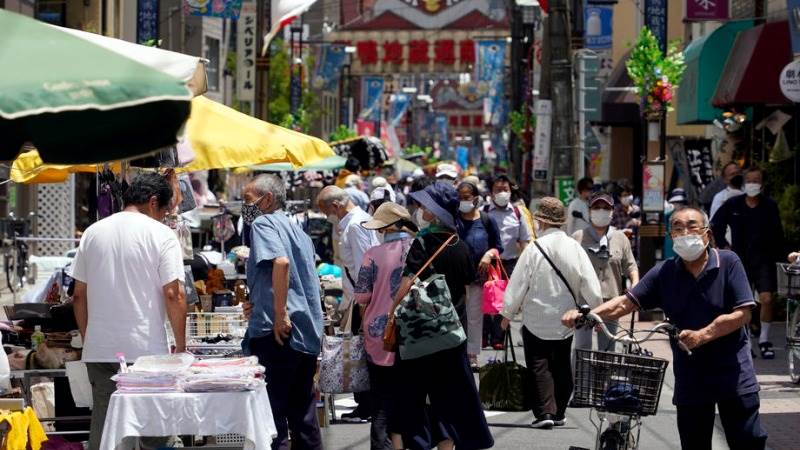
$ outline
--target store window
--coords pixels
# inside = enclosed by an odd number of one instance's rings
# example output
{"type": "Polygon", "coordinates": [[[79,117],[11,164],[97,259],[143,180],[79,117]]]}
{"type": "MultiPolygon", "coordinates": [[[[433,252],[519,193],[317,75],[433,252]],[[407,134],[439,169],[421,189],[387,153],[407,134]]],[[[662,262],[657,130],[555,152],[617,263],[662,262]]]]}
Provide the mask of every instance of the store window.
{"type": "Polygon", "coordinates": [[[214,92],[219,92],[220,71],[220,43],[219,39],[209,37],[205,37],[205,42],[204,57],[210,61],[206,69],[208,85],[208,90],[214,92]]]}
{"type": "Polygon", "coordinates": [[[66,26],[66,0],[47,0],[45,1],[40,1],[36,2],[36,19],[41,21],[60,26],[66,26]]]}

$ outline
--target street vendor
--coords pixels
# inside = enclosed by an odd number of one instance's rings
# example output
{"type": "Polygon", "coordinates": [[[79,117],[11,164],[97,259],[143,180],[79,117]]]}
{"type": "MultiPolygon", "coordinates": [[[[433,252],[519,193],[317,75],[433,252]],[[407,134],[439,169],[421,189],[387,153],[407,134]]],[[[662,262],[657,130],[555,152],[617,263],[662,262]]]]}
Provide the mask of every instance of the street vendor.
{"type": "MultiPolygon", "coordinates": [[[[116,383],[110,379],[119,369],[117,354],[122,353],[129,362],[141,356],[170,353],[164,323],[168,319],[175,336],[176,352],[185,352],[186,303],[183,284],[185,275],[180,244],[174,232],[162,223],[170,209],[173,193],[171,183],[157,172],[138,175],[123,196],[124,210],[92,225],[84,233],[74,260],[72,276],[76,281],[73,299],[75,317],[84,342],[82,359],[86,364],[92,388],[93,404],[89,445],[90,450],[99,449],[110,397],[116,389],[116,383]]],[[[143,445],[148,448],[170,447],[170,438],[142,438],[143,445]]]]}
{"type": "MultiPolygon", "coordinates": [[[[677,425],[683,449],[711,449],[716,409],[718,408],[727,441],[731,449],[754,450],[765,448],[767,436],[760,423],[759,408],[759,385],[755,375],[746,326],[755,304],[742,261],[731,251],[708,248],[711,237],[708,215],[696,208],[685,207],[674,212],[671,218],[671,232],[677,257],[664,261],[652,269],[628,293],[597,306],[593,311],[604,320],[615,320],[637,309],[663,309],[670,321],[681,330],[679,338],[692,353],[688,354],[673,344],[675,387],[673,402],[677,407],[677,425]]],[[[579,316],[578,310],[570,310],[562,318],[563,325],[572,327],[579,316]]]]}

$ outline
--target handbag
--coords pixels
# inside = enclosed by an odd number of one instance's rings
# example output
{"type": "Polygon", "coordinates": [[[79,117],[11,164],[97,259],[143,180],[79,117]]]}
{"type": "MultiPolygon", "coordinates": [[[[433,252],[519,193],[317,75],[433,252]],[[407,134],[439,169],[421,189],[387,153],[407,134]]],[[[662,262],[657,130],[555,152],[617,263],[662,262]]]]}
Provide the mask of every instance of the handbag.
{"type": "Polygon", "coordinates": [[[511,338],[511,334],[508,330],[505,335],[504,348],[504,357],[502,362],[496,362],[485,365],[479,370],[479,395],[482,406],[485,410],[504,411],[525,411],[530,410],[531,402],[530,390],[532,385],[531,375],[527,368],[517,363],[514,349],[511,338]],[[508,360],[509,349],[513,360],[508,360]]]}
{"type": "Polygon", "coordinates": [[[484,284],[483,291],[482,313],[493,315],[499,314],[502,310],[504,305],[504,294],[508,284],[509,278],[504,267],[498,258],[495,258],[493,265],[488,270],[488,279],[484,284]]]}
{"type": "Polygon", "coordinates": [[[339,336],[324,336],[320,368],[319,387],[321,392],[331,394],[353,393],[366,391],[370,389],[369,377],[363,336],[357,335],[352,335],[350,326],[352,318],[345,329],[345,333],[339,336]]]}
{"type": "MultiPolygon", "coordinates": [[[[389,312],[387,324],[384,330],[383,341],[384,350],[388,352],[394,352],[398,351],[398,333],[396,321],[395,312],[401,301],[405,298],[409,291],[399,292],[395,294],[395,299],[389,312]]],[[[423,265],[412,278],[412,283],[417,280],[422,272],[424,272],[433,261],[455,237],[455,233],[446,241],[439,248],[423,265]]]]}

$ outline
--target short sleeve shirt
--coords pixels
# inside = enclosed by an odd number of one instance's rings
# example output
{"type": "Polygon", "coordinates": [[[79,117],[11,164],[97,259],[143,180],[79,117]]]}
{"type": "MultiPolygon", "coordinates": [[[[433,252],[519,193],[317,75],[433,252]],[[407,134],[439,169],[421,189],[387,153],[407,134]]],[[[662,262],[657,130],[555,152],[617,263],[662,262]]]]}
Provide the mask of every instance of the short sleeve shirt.
{"type": "Polygon", "coordinates": [[[623,232],[612,228],[603,236],[598,236],[594,229],[588,227],[576,232],[573,236],[586,251],[598,276],[601,286],[603,299],[607,300],[623,294],[624,289],[623,276],[628,276],[634,271],[638,270],[629,239],[623,232]]]}
{"type": "Polygon", "coordinates": [[[519,208],[510,204],[503,208],[491,204],[488,209],[488,213],[495,221],[499,228],[503,249],[501,256],[502,260],[509,260],[518,258],[520,253],[518,243],[521,242],[529,242],[531,239],[531,233],[525,220],[519,208]]]}
{"type": "MultiPolygon", "coordinates": [[[[430,266],[420,275],[420,279],[424,280],[434,274],[443,274],[450,292],[452,301],[461,317],[465,312],[465,301],[466,287],[478,278],[473,266],[468,245],[462,239],[454,239],[437,257],[430,266]]],[[[411,278],[449,237],[450,233],[431,232],[418,237],[412,244],[406,259],[403,275],[411,278]],[[424,239],[424,245],[419,241],[424,239]]]]}
{"type": "Polygon", "coordinates": [[[498,227],[493,218],[481,211],[481,216],[486,219],[479,218],[473,221],[459,218],[458,223],[459,233],[459,237],[466,242],[470,249],[473,265],[477,268],[480,260],[485,253],[490,249],[496,249],[502,253],[503,249],[498,227]],[[490,229],[486,228],[487,224],[490,229]]]}
{"type": "Polygon", "coordinates": [[[247,269],[248,287],[250,291],[253,308],[248,328],[248,335],[252,338],[261,337],[272,333],[275,314],[272,282],[273,260],[285,256],[289,261],[289,283],[287,297],[287,308],[292,327],[289,344],[293,350],[309,354],[319,354],[323,329],[319,279],[315,269],[315,254],[311,239],[300,227],[280,212],[260,216],[252,225],[251,236],[251,246],[247,269]]]}
{"type": "MultiPolygon", "coordinates": [[[[753,296],[742,264],[737,255],[731,251],[711,249],[709,253],[709,261],[697,279],[686,270],[681,259],[677,257],[663,262],[652,269],[628,292],[628,297],[643,309],[662,308],[669,320],[682,330],[698,330],[704,328],[721,315],[728,314],[737,309],[754,305],[753,296]]],[[[706,404],[741,395],[757,392],[759,388],[754,371],[747,331],[743,328],[694,349],[691,356],[673,345],[674,361],[674,371],[676,382],[673,402],[678,405],[706,404]]]]}

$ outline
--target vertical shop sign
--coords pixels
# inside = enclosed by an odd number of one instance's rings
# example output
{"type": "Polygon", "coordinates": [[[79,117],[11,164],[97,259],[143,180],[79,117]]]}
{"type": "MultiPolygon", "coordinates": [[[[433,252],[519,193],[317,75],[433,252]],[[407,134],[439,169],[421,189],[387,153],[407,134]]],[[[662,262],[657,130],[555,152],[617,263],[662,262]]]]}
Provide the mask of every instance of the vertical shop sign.
{"type": "Polygon", "coordinates": [[[574,197],[575,191],[575,178],[568,176],[562,177],[555,177],[555,190],[556,196],[566,207],[574,197]]]}
{"type": "Polygon", "coordinates": [[[686,160],[690,180],[697,192],[701,192],[714,178],[713,169],[713,161],[711,149],[711,140],[703,139],[696,139],[694,140],[686,140],[684,144],[686,160]]]}
{"type": "Polygon", "coordinates": [[[791,39],[793,55],[797,56],[800,55],[800,0],[787,0],[787,11],[789,19],[789,28],[791,39]]]}
{"type": "Polygon", "coordinates": [[[203,16],[215,17],[238,20],[240,13],[243,0],[207,0],[203,1],[191,0],[184,0],[183,5],[183,9],[184,15],[203,16]]]}
{"type": "Polygon", "coordinates": [[[665,167],[663,162],[646,163],[643,168],[643,183],[642,210],[646,212],[662,212],[664,209],[665,167]]]}
{"type": "Polygon", "coordinates": [[[685,0],[685,17],[686,21],[723,21],[729,19],[729,0],[685,0]]]}
{"type": "Polygon", "coordinates": [[[550,160],[551,131],[552,115],[552,100],[536,100],[535,104],[536,128],[536,133],[534,146],[533,175],[534,180],[547,180],[548,176],[550,160]]]}
{"type": "Polygon", "coordinates": [[[300,109],[302,101],[302,86],[303,68],[302,64],[293,64],[290,69],[291,73],[290,84],[290,109],[292,114],[296,114],[300,109]]]}
{"type": "Polygon", "coordinates": [[[653,34],[658,42],[662,53],[666,53],[667,39],[667,0],[645,0],[645,10],[644,14],[645,20],[645,25],[653,34]]]}
{"type": "Polygon", "coordinates": [[[251,102],[255,100],[255,61],[257,24],[256,5],[255,1],[251,0],[247,0],[242,5],[240,17],[237,26],[237,96],[240,101],[251,102]]]}
{"type": "Polygon", "coordinates": [[[383,77],[364,77],[362,84],[362,105],[360,118],[376,122],[381,121],[382,103],[382,99],[385,83],[383,77]]]}
{"type": "Polygon", "coordinates": [[[338,44],[332,44],[323,47],[319,54],[319,59],[316,65],[314,78],[313,79],[313,84],[315,88],[330,91],[334,91],[338,85],[340,78],[343,65],[344,66],[346,54],[344,45],[338,44]]]}
{"type": "Polygon", "coordinates": [[[609,5],[593,5],[589,4],[584,9],[584,17],[585,23],[584,40],[585,48],[592,49],[608,49],[612,47],[613,24],[613,6],[609,5]]]}
{"type": "Polygon", "coordinates": [[[141,44],[151,40],[158,40],[159,10],[158,0],[138,0],[137,5],[137,43],[141,44]]]}

